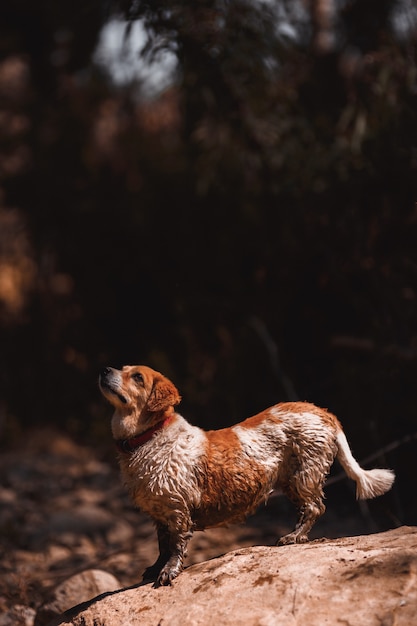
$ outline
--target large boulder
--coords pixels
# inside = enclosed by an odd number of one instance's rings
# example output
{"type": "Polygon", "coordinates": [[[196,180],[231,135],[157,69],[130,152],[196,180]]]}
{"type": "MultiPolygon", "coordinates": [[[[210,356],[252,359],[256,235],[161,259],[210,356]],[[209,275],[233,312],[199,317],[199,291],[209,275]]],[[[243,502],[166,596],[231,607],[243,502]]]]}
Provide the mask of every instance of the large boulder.
{"type": "Polygon", "coordinates": [[[173,586],[155,589],[150,584],[137,586],[108,594],[73,608],[55,621],[55,625],[92,626],[135,626],[139,625],[200,626],[256,626],[320,626],[340,624],[356,626],[410,626],[417,622],[417,527],[404,527],[390,531],[372,535],[315,541],[302,545],[245,548],[188,568],[174,581],[173,586]]]}

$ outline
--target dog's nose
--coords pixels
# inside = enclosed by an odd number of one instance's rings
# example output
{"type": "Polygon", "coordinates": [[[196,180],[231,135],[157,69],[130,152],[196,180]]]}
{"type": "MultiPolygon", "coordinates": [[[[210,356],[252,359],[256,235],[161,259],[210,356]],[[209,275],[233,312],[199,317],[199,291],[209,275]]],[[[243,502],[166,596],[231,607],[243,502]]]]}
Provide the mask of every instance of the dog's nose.
{"type": "Polygon", "coordinates": [[[112,369],[111,367],[106,367],[102,369],[100,373],[100,377],[105,377],[109,374],[111,373],[112,369]]]}

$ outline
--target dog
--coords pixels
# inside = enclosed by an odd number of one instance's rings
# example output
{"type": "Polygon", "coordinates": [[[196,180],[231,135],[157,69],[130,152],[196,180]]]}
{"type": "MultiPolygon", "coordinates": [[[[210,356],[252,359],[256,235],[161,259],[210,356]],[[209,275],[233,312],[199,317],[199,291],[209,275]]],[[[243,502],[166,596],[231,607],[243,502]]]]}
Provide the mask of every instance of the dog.
{"type": "Polygon", "coordinates": [[[194,531],[241,522],[263,502],[275,488],[280,488],[297,507],[299,514],[295,530],[277,541],[278,545],[308,542],[308,534],[316,520],[324,513],[323,494],[324,481],[336,456],[349,477],[357,482],[356,498],[367,499],[382,495],[391,488],[395,475],[390,469],[363,470],[353,456],[338,418],[326,410],[305,402],[286,402],[278,404],[231,427],[218,430],[205,431],[187,422],[174,408],[182,399],[173,383],[160,373],[146,366],[125,366],[120,370],[108,367],[100,373],[99,386],[102,393],[115,409],[110,426],[120,454],[121,473],[135,505],[152,518],[156,525],[160,553],[155,563],[144,572],[143,581],[154,581],[154,586],[169,585],[182,571],[187,545],[194,531]]]}

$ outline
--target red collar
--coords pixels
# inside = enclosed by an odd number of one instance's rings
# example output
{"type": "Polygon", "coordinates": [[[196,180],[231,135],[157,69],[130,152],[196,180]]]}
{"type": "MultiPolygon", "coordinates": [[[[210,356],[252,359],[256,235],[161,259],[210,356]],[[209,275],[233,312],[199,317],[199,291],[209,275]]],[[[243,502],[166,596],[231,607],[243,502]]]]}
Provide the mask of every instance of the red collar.
{"type": "Polygon", "coordinates": [[[151,439],[154,434],[168,424],[172,419],[174,415],[170,415],[163,420],[159,422],[149,429],[138,435],[130,439],[118,440],[114,441],[119,452],[126,453],[132,452],[143,445],[151,439]]]}

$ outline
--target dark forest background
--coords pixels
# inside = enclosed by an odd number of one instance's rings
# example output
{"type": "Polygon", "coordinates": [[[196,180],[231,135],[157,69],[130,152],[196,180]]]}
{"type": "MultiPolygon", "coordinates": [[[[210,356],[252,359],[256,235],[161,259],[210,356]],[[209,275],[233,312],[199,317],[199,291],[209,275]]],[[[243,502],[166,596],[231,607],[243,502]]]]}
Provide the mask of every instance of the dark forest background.
{"type": "Polygon", "coordinates": [[[340,417],[358,460],[378,452],[373,464],[393,467],[399,476],[386,514],[387,524],[416,523],[416,442],[411,436],[417,431],[417,5],[411,0],[320,0],[263,2],[256,0],[121,0],[112,4],[97,0],[16,0],[0,4],[0,435],[3,447],[28,438],[32,429],[51,425],[85,441],[110,442],[110,412],[97,390],[97,375],[103,365],[148,364],[172,378],[183,395],[181,411],[194,423],[207,428],[226,426],[279,401],[301,399],[325,406],[340,417]],[[127,28],[139,19],[149,36],[140,60],[144,65],[168,50],[177,60],[176,70],[165,88],[150,94],[143,80],[116,84],[96,53],[102,27],[115,15],[125,18],[127,28]]]}

